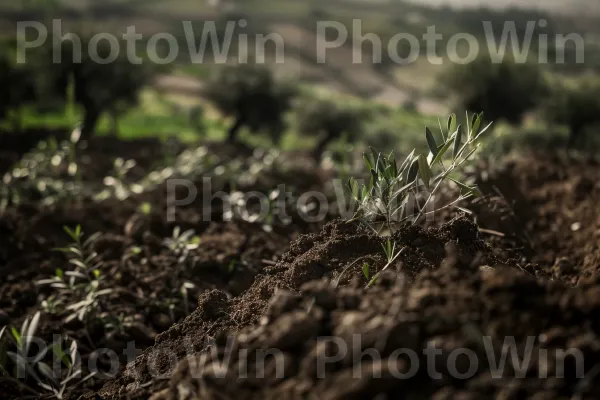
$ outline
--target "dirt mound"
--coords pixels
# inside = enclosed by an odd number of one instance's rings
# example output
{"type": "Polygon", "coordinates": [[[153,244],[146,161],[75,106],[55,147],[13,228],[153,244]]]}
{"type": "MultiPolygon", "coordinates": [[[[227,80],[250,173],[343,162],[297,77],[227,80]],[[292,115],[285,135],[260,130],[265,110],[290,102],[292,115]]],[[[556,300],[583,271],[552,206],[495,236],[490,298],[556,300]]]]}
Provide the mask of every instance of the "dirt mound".
{"type": "Polygon", "coordinates": [[[274,297],[260,325],[246,329],[234,336],[220,335],[211,350],[190,358],[179,365],[167,389],[155,395],[152,400],[320,398],[325,399],[344,399],[397,398],[399,392],[408,399],[559,398],[597,398],[600,394],[600,386],[592,383],[600,357],[599,323],[600,299],[596,280],[583,281],[577,289],[571,289],[557,282],[541,281],[511,268],[484,269],[477,272],[444,267],[423,273],[410,285],[392,273],[370,290],[354,287],[334,289],[328,280],[310,282],[301,288],[302,295],[280,290],[274,297]],[[512,350],[518,358],[510,356],[512,350]]]}
{"type": "MultiPolygon", "coordinates": [[[[384,240],[356,224],[337,220],[326,225],[320,233],[303,235],[291,244],[290,251],[283,255],[279,262],[259,273],[249,289],[237,297],[228,298],[224,292],[214,291],[200,296],[198,309],[183,321],[157,337],[155,346],[147,350],[130,365],[119,379],[106,385],[100,393],[103,399],[114,399],[124,397],[141,398],[165,384],[159,377],[169,376],[178,361],[206,348],[211,338],[225,331],[234,331],[258,322],[267,308],[271,298],[277,290],[283,289],[296,292],[306,283],[326,277],[343,283],[353,280],[363,286],[369,282],[362,272],[362,264],[354,263],[357,259],[366,262],[373,273],[387,264],[381,246],[384,240]]],[[[458,270],[473,272],[483,265],[496,265],[498,261],[481,238],[476,226],[463,215],[437,229],[425,229],[418,227],[406,227],[395,234],[393,240],[404,250],[391,269],[404,272],[409,280],[423,271],[433,271],[446,262],[458,270]]]]}

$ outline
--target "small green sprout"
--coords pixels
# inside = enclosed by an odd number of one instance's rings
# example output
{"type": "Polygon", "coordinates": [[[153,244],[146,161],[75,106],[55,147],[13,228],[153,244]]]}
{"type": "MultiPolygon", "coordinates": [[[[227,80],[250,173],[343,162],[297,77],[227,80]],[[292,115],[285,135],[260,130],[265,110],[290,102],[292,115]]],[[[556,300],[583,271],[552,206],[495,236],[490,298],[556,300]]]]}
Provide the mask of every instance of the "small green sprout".
{"type": "Polygon", "coordinates": [[[362,269],[363,274],[367,281],[370,281],[370,268],[368,263],[364,263],[362,269]]]}
{"type": "Polygon", "coordinates": [[[103,279],[100,268],[101,262],[97,261],[98,254],[93,249],[93,245],[101,234],[97,233],[84,240],[81,226],[77,225],[73,230],[65,225],[64,230],[73,242],[67,247],[54,250],[64,253],[68,258],[69,265],[73,266],[71,270],[57,269],[54,277],[35,282],[41,286],[48,286],[55,290],[55,294],[44,300],[43,306],[46,311],[64,316],[65,324],[76,319],[84,322],[91,316],[97,316],[100,305],[100,298],[113,292],[113,289],[101,289],[103,279]]]}
{"type": "Polygon", "coordinates": [[[227,268],[227,272],[230,274],[234,273],[236,270],[238,266],[238,264],[237,260],[231,260],[228,265],[227,268]]]}
{"type": "Polygon", "coordinates": [[[73,381],[80,377],[82,372],[78,349],[77,342],[71,341],[69,355],[65,354],[60,344],[56,343],[49,348],[35,340],[41,315],[38,311],[32,318],[26,318],[20,330],[12,327],[8,330],[6,326],[0,329],[0,380],[5,380],[16,384],[22,392],[26,392],[33,398],[52,398],[60,400],[64,398],[66,390],[86,381],[95,375],[94,372],[78,382],[73,381]],[[54,354],[55,360],[60,360],[66,371],[62,368],[58,373],[43,361],[49,350],[54,354]],[[33,347],[38,352],[34,355],[30,354],[33,347]]]}
{"type": "Polygon", "coordinates": [[[371,286],[376,282],[380,275],[384,271],[395,262],[405,249],[405,247],[396,252],[396,243],[391,240],[392,239],[387,239],[382,245],[386,258],[387,262],[385,266],[378,272],[377,272],[369,282],[367,288],[371,286]]]}
{"type": "Polygon", "coordinates": [[[191,229],[182,232],[179,226],[174,228],[172,236],[163,240],[163,245],[167,247],[177,258],[179,264],[185,264],[189,257],[192,250],[198,249],[201,240],[199,236],[195,235],[195,231],[191,229]]]}
{"type": "Polygon", "coordinates": [[[152,207],[150,203],[146,202],[142,202],[138,208],[138,211],[142,214],[146,216],[150,215],[152,211],[152,207]]]}

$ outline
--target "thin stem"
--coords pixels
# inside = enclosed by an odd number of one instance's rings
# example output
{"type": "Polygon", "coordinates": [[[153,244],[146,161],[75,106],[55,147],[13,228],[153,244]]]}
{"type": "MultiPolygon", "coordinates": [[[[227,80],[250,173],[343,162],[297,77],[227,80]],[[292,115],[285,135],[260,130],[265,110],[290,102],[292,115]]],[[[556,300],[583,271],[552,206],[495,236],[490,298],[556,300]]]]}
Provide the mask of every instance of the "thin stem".
{"type": "Polygon", "coordinates": [[[407,247],[403,247],[394,257],[390,259],[386,265],[375,275],[367,285],[364,289],[367,289],[371,287],[373,283],[375,283],[379,276],[401,255],[406,248],[407,247]]]}

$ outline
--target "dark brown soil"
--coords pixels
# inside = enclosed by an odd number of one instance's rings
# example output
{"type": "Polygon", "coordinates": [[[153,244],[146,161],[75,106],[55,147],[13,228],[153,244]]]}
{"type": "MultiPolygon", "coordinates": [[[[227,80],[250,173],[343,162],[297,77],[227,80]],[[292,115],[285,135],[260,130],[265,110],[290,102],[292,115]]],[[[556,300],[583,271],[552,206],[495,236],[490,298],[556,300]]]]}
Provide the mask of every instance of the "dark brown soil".
{"type": "MultiPolygon", "coordinates": [[[[297,293],[303,284],[326,277],[337,281],[344,269],[341,284],[353,278],[365,286],[369,281],[361,274],[362,264],[358,262],[354,268],[345,269],[357,259],[366,261],[374,273],[385,265],[381,244],[385,241],[354,223],[350,224],[338,220],[326,225],[320,233],[302,236],[292,244],[290,249],[275,266],[265,268],[256,278],[252,286],[240,296],[229,299],[224,293],[216,290],[200,297],[198,307],[190,316],[158,337],[155,345],[130,365],[120,379],[104,387],[100,394],[103,398],[110,399],[125,396],[142,398],[162,385],[144,387],[145,382],[153,382],[153,377],[169,375],[175,366],[174,361],[205,348],[209,339],[222,332],[231,332],[259,321],[267,308],[271,298],[277,290],[285,289],[297,293]]],[[[406,227],[395,234],[394,241],[406,249],[391,268],[406,275],[410,281],[422,271],[433,271],[445,261],[449,262],[446,253],[451,253],[454,268],[475,273],[480,265],[496,265],[497,261],[483,240],[474,224],[463,216],[435,229],[424,230],[418,227],[406,227]]]]}
{"type": "MultiPolygon", "coordinates": [[[[104,314],[126,318],[124,329],[108,334],[101,323],[87,326],[77,323],[64,325],[59,317],[43,313],[38,336],[50,339],[55,332],[77,339],[84,363],[91,352],[99,348],[107,348],[119,354],[123,367],[128,360],[122,352],[132,340],[138,352],[154,344],[157,336],[196,309],[196,300],[214,289],[231,298],[250,288],[256,274],[287,250],[289,243],[301,233],[315,229],[313,224],[281,226],[274,225],[269,232],[261,226],[236,219],[229,222],[223,221],[217,207],[210,218],[213,222],[203,222],[202,196],[189,206],[178,208],[173,221],[167,221],[167,198],[165,185],[160,185],[154,190],[122,200],[110,199],[98,202],[90,199],[72,199],[47,207],[36,203],[10,204],[0,215],[0,325],[20,326],[24,318],[38,310],[40,302],[50,293],[34,282],[53,276],[57,268],[68,268],[65,256],[52,249],[66,246],[70,241],[63,228],[81,225],[86,237],[97,232],[102,234],[94,245],[106,287],[115,291],[103,298],[100,307],[104,314]],[[163,243],[164,238],[170,237],[175,227],[194,230],[199,244],[183,264],[163,243]],[[181,293],[183,283],[194,284],[187,294],[188,310],[181,293]],[[147,215],[138,211],[141,203],[149,203],[152,211],[147,215]],[[132,248],[139,252],[131,257],[132,248]]],[[[153,166],[164,159],[159,141],[120,142],[112,138],[96,138],[87,149],[79,150],[79,163],[85,182],[98,182],[111,173],[114,159],[120,156],[138,162],[133,175],[139,177],[149,172],[153,166]]],[[[35,147],[35,143],[22,143],[15,139],[15,143],[8,141],[3,151],[19,156],[35,147]]],[[[262,190],[283,178],[264,171],[262,181],[244,189],[249,190],[262,190]]],[[[246,148],[231,148],[215,144],[214,149],[224,159],[249,152],[246,148]]],[[[313,174],[299,184],[312,189],[319,184],[321,178],[313,174]]],[[[106,380],[93,379],[87,382],[87,389],[99,389],[106,380]]],[[[4,392],[0,385],[0,398],[19,396],[12,386],[4,392]]],[[[82,392],[69,393],[72,398],[77,398],[82,392]]]]}
{"type": "MultiPolygon", "coordinates": [[[[482,182],[488,201],[474,206],[479,223],[489,223],[482,233],[467,217],[459,217],[436,229],[404,228],[393,239],[407,250],[381,279],[377,288],[366,289],[362,268],[365,262],[375,271],[385,265],[380,239],[352,224],[337,222],[326,225],[320,233],[300,237],[275,266],[264,269],[249,290],[237,298],[227,299],[218,291],[200,299],[200,308],[183,322],[168,331],[130,367],[120,379],[106,386],[99,394],[104,398],[144,398],[154,391],[157,399],[241,398],[394,398],[399,390],[409,398],[571,398],[574,394],[593,399],[597,389],[591,382],[599,351],[596,301],[599,297],[593,272],[600,266],[590,258],[598,256],[597,241],[585,241],[589,253],[582,257],[580,237],[571,230],[572,221],[597,221],[594,184],[584,193],[571,190],[593,174],[580,174],[581,166],[589,161],[558,158],[546,163],[546,157],[536,156],[511,162],[482,182]],[[326,379],[315,378],[315,360],[327,349],[316,337],[336,335],[347,340],[356,332],[378,346],[384,360],[397,348],[413,349],[423,362],[423,351],[431,340],[444,351],[435,365],[443,378],[430,379],[424,361],[414,378],[407,380],[391,379],[388,363],[361,363],[359,368],[366,373],[361,380],[352,378],[352,359],[346,358],[331,365],[326,379]],[[230,362],[224,379],[214,379],[209,375],[217,368],[207,350],[192,358],[201,366],[195,375],[187,361],[181,362],[167,388],[164,381],[153,379],[146,365],[161,354],[177,354],[178,360],[207,346],[209,338],[218,337],[216,354],[223,354],[227,331],[250,356],[250,371],[254,370],[252,354],[258,350],[278,349],[283,352],[284,377],[280,377],[267,365],[264,379],[239,379],[237,354],[230,362]],[[481,337],[490,336],[497,356],[505,337],[512,336],[521,350],[530,336],[534,339],[533,360],[525,371],[526,379],[517,379],[511,360],[500,379],[491,377],[481,337]],[[549,377],[555,376],[556,350],[576,347],[584,352],[584,380],[574,378],[574,365],[568,364],[565,379],[538,379],[541,367],[549,377]],[[448,371],[447,358],[457,348],[471,349],[481,362],[470,380],[455,379],[448,371]],[[576,266],[567,272],[558,267],[567,261],[576,266]],[[539,349],[547,349],[548,360],[539,360],[539,349]],[[342,270],[341,284],[351,287],[334,289],[342,270]],[[373,379],[373,368],[382,373],[383,379],[373,379]],[[553,175],[547,169],[560,171],[553,175]]],[[[174,367],[173,361],[159,365],[163,373],[174,367]]],[[[584,228],[597,237],[597,226],[584,228]]],[[[411,366],[400,360],[400,371],[411,366]]],[[[462,368],[470,366],[462,360],[462,368]]]]}
{"type": "Polygon", "coordinates": [[[244,330],[233,337],[218,336],[215,348],[181,363],[174,374],[168,388],[154,396],[152,400],[239,399],[389,399],[398,398],[415,399],[517,399],[598,398],[600,387],[592,382],[600,357],[599,323],[600,305],[596,280],[586,280],[574,291],[557,282],[538,281],[531,276],[510,268],[485,269],[478,271],[456,269],[449,265],[436,270],[424,272],[410,285],[400,276],[393,274],[368,291],[356,287],[332,288],[328,280],[313,281],[302,286],[300,295],[283,290],[275,295],[261,324],[244,330]],[[518,359],[507,358],[505,366],[494,374],[505,344],[513,338],[518,359]],[[560,352],[573,348],[580,349],[584,362],[578,367],[573,356],[563,358],[560,352]],[[438,353],[423,354],[427,346],[435,347],[438,353]],[[556,378],[560,370],[564,365],[564,377],[556,378]],[[577,373],[586,376],[588,380],[577,379],[577,373]],[[531,349],[522,347],[529,339],[531,349]],[[520,364],[529,355],[531,361],[520,364]],[[239,371],[247,371],[241,379],[239,371]]]}
{"type": "MultiPolygon", "coordinates": [[[[174,221],[167,221],[166,185],[120,200],[71,199],[46,207],[34,202],[8,206],[0,218],[0,325],[20,326],[24,318],[38,310],[40,301],[48,294],[33,282],[50,276],[68,261],[52,249],[68,243],[62,227],[80,224],[87,235],[102,232],[95,246],[107,285],[115,290],[100,305],[105,314],[129,317],[125,329],[108,334],[102,325],[63,324],[59,318],[44,313],[39,334],[46,339],[59,332],[78,340],[84,361],[95,348],[108,348],[119,354],[122,368],[128,359],[122,352],[132,340],[141,354],[112,380],[96,378],[69,394],[68,399],[154,399],[269,398],[397,398],[400,391],[408,399],[561,398],[596,398],[600,393],[593,381],[598,372],[600,299],[598,272],[600,268],[599,161],[564,156],[532,155],[497,166],[480,165],[477,181],[486,196],[471,206],[473,216],[445,212],[428,228],[406,226],[391,238],[402,253],[372,287],[365,289],[370,277],[387,264],[382,247],[384,240],[359,225],[336,220],[325,225],[305,223],[293,214],[291,224],[265,227],[242,220],[222,221],[220,208],[214,208],[209,222],[204,222],[202,198],[177,210],[174,221]],[[534,336],[533,357],[523,379],[516,378],[510,356],[503,377],[492,379],[481,337],[490,335],[497,354],[505,336],[513,336],[520,350],[534,336]],[[263,378],[237,376],[240,355],[236,352],[223,379],[210,376],[217,369],[215,354],[222,359],[227,337],[235,338],[236,347],[248,350],[251,371],[258,369],[257,350],[280,349],[285,372],[282,378],[269,362],[263,378]],[[316,338],[333,335],[350,342],[353,334],[362,334],[363,348],[376,347],[385,362],[354,362],[350,355],[327,366],[325,378],[317,379],[314,360],[331,350],[316,338]],[[416,351],[421,367],[412,379],[392,379],[389,358],[398,347],[416,351]],[[177,227],[194,230],[200,244],[183,263],[162,242],[177,227]],[[479,366],[468,380],[455,378],[448,369],[448,357],[457,348],[470,348],[479,359],[479,366]],[[583,379],[575,379],[573,360],[567,357],[565,379],[556,379],[556,349],[578,348],[585,358],[583,379]],[[443,350],[433,365],[443,376],[433,380],[428,374],[423,350],[430,341],[443,350]],[[187,294],[187,308],[179,291],[185,282],[194,284],[187,294]],[[364,373],[362,378],[352,378],[353,364],[364,373]],[[139,211],[142,202],[152,206],[148,215],[139,211]],[[539,349],[547,349],[548,359],[541,361],[539,349]],[[550,379],[537,379],[542,368],[550,379]],[[201,364],[199,372],[185,358],[201,364]],[[381,372],[382,378],[373,378],[373,371],[381,372]]],[[[112,138],[99,138],[79,155],[84,180],[97,183],[110,173],[114,156],[137,159],[134,177],[142,177],[159,162],[182,151],[177,145],[166,154],[161,142],[122,143],[112,138]]],[[[299,191],[323,190],[325,174],[296,155],[287,157],[302,168],[266,170],[240,189],[266,191],[284,182],[299,191]]],[[[253,149],[212,144],[209,151],[225,160],[252,156],[253,149]]],[[[17,143],[2,150],[17,160],[30,146],[17,143]]],[[[13,388],[0,385],[0,398],[19,397],[13,388]]],[[[405,359],[393,362],[402,372],[411,367],[405,359]]],[[[462,372],[469,367],[462,355],[456,360],[462,372]]]]}
{"type": "Polygon", "coordinates": [[[580,278],[593,276],[600,268],[600,183],[600,161],[597,157],[585,156],[550,155],[531,154],[526,157],[516,158],[506,162],[496,171],[491,165],[481,165],[481,170],[492,171],[487,176],[480,179],[481,188],[494,199],[495,207],[503,210],[504,218],[498,218],[498,211],[488,215],[482,215],[478,222],[482,228],[496,229],[506,234],[508,239],[517,239],[520,254],[530,261],[538,264],[554,277],[572,285],[576,285],[580,278]]]}

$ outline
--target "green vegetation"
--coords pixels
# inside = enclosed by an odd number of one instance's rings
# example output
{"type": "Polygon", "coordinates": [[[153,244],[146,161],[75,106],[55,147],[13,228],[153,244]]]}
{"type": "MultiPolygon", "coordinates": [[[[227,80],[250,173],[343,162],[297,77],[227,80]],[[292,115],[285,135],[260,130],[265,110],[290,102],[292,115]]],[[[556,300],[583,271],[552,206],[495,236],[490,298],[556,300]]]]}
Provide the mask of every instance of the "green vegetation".
{"type": "Polygon", "coordinates": [[[394,154],[384,155],[372,149],[370,153],[365,153],[363,159],[371,175],[368,183],[361,183],[354,178],[350,178],[348,184],[350,198],[356,204],[356,212],[352,220],[358,220],[379,234],[383,229],[392,234],[398,226],[407,222],[416,223],[423,217],[436,211],[428,208],[443,183],[449,180],[458,185],[460,196],[444,207],[450,207],[465,199],[477,194],[476,188],[460,182],[457,173],[479,148],[482,136],[492,124],[482,128],[483,114],[474,114],[471,119],[467,119],[464,130],[462,125],[457,125],[457,117],[453,114],[449,119],[445,130],[441,128],[438,138],[427,127],[425,137],[430,152],[418,154],[413,150],[399,166],[394,154]],[[424,187],[428,196],[423,204],[419,204],[418,197],[424,187]]]}
{"type": "Polygon", "coordinates": [[[494,63],[489,56],[484,56],[469,64],[456,66],[446,75],[442,77],[440,83],[444,85],[450,95],[458,97],[459,105],[469,111],[482,110],[486,116],[492,120],[504,120],[515,125],[520,123],[524,115],[538,106],[547,90],[543,74],[538,66],[533,64],[519,64],[513,61],[505,61],[501,63],[494,63]]]}
{"type": "Polygon", "coordinates": [[[93,249],[94,242],[101,236],[97,233],[83,240],[83,233],[79,225],[74,229],[63,227],[73,242],[68,247],[57,249],[68,257],[69,269],[57,269],[54,277],[36,282],[41,286],[47,286],[54,290],[54,294],[45,299],[43,304],[45,311],[59,315],[64,318],[64,322],[68,323],[76,319],[87,324],[93,320],[107,318],[101,312],[100,302],[102,297],[113,292],[108,288],[102,288],[103,280],[102,274],[99,268],[101,264],[97,259],[98,255],[93,249]]]}
{"type": "Polygon", "coordinates": [[[566,126],[569,131],[569,135],[568,146],[572,147],[582,140],[584,132],[589,128],[598,128],[600,125],[600,80],[597,78],[586,78],[574,85],[558,84],[554,86],[552,95],[545,108],[544,112],[547,120],[553,123],[566,126]]]}
{"type": "Polygon", "coordinates": [[[313,135],[317,137],[318,142],[313,152],[316,158],[320,158],[323,153],[329,144],[345,135],[347,140],[356,140],[363,131],[364,121],[367,115],[366,110],[351,104],[346,104],[335,101],[329,98],[315,98],[307,96],[303,99],[297,109],[298,131],[305,135],[313,135]]]}
{"type": "Polygon", "coordinates": [[[31,318],[25,318],[21,329],[3,327],[0,331],[0,380],[4,380],[15,384],[23,396],[38,398],[52,398],[60,400],[64,398],[67,390],[90,379],[95,374],[91,374],[84,378],[75,381],[82,376],[81,362],[76,341],[71,341],[68,354],[64,352],[60,343],[55,342],[49,349],[35,337],[42,313],[38,312],[31,318]],[[54,355],[55,360],[59,360],[64,368],[58,377],[50,365],[43,361],[46,354],[54,355]],[[34,349],[37,353],[31,354],[34,349]]]}
{"type": "MultiPolygon", "coordinates": [[[[82,133],[83,138],[87,138],[94,133],[99,120],[104,113],[109,113],[115,121],[126,110],[137,104],[140,91],[152,80],[153,70],[148,63],[132,64],[123,54],[110,63],[99,63],[97,59],[104,60],[111,58],[111,49],[102,41],[103,46],[98,46],[98,58],[92,58],[87,52],[83,52],[80,60],[78,60],[72,46],[61,46],[61,63],[53,68],[52,84],[52,89],[58,98],[62,98],[66,101],[74,101],[84,109],[82,133]],[[73,89],[73,93],[68,92],[73,89]]],[[[89,39],[82,40],[85,49],[89,45],[89,39]]],[[[42,63],[43,68],[50,63],[49,58],[42,63]]]]}
{"type": "Polygon", "coordinates": [[[285,129],[284,115],[291,108],[291,104],[296,92],[295,87],[285,82],[277,81],[269,69],[263,66],[248,64],[241,64],[233,66],[225,66],[208,84],[206,95],[222,113],[233,118],[234,122],[228,131],[227,140],[232,143],[237,139],[240,129],[247,128],[252,132],[266,131],[274,142],[278,143],[285,129]]]}
{"type": "MultiPolygon", "coordinates": [[[[461,182],[459,172],[480,147],[483,136],[492,124],[482,127],[483,114],[479,113],[467,118],[465,126],[459,125],[455,115],[450,116],[444,130],[441,126],[438,138],[427,127],[424,135],[430,152],[418,154],[413,150],[399,166],[394,154],[385,155],[372,149],[370,153],[365,153],[363,158],[370,175],[368,183],[362,183],[353,177],[348,180],[348,196],[355,205],[356,212],[350,221],[357,220],[378,234],[386,233],[391,236],[399,227],[407,223],[416,224],[423,218],[445,208],[454,206],[466,199],[479,195],[478,188],[461,182]],[[444,206],[435,205],[435,197],[442,185],[448,181],[454,182],[458,189],[457,197],[444,206]],[[424,202],[421,197],[425,193],[424,202]]],[[[368,286],[374,283],[382,272],[396,260],[404,249],[396,250],[396,244],[389,238],[383,246],[387,263],[370,281],[368,286]]]]}

